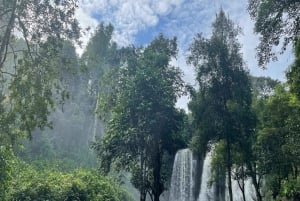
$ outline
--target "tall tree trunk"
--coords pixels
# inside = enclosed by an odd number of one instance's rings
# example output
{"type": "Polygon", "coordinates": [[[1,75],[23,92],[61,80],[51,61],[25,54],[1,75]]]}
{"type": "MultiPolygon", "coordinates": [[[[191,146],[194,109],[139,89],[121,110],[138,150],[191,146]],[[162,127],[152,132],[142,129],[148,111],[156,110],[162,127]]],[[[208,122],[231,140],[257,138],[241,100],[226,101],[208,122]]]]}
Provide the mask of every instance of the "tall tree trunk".
{"type": "Polygon", "coordinates": [[[246,201],[245,190],[245,176],[244,167],[242,167],[243,174],[242,172],[243,176],[242,174],[242,189],[243,201],[246,201]]]}
{"type": "Polygon", "coordinates": [[[294,179],[297,179],[298,175],[298,169],[297,164],[294,164],[293,167],[293,171],[294,175],[293,173],[294,179]]]}
{"type": "Polygon", "coordinates": [[[154,180],[154,191],[153,193],[154,197],[154,201],[159,201],[159,198],[162,191],[161,182],[161,161],[160,150],[158,149],[156,154],[154,164],[155,162],[153,174],[154,180]]]}
{"type": "Polygon", "coordinates": [[[239,186],[242,193],[243,201],[246,201],[245,190],[245,181],[243,177],[242,181],[237,180],[239,181],[237,181],[239,186]]]}
{"type": "Polygon", "coordinates": [[[255,186],[254,184],[256,193],[257,201],[262,201],[262,196],[260,192],[259,186],[256,184],[255,186]]]}
{"type": "Polygon", "coordinates": [[[243,201],[246,201],[245,190],[245,181],[246,177],[245,176],[245,172],[244,165],[242,165],[241,170],[241,179],[239,179],[239,176],[237,180],[237,181],[240,189],[242,193],[243,199],[243,201]]]}
{"type": "Polygon", "coordinates": [[[230,134],[226,133],[226,147],[227,163],[227,170],[228,180],[228,184],[229,200],[232,201],[233,201],[232,189],[231,176],[231,153],[230,144],[229,135],[230,134]]]}
{"type": "Polygon", "coordinates": [[[243,201],[246,201],[245,190],[245,175],[244,166],[242,166],[241,169],[242,172],[240,173],[240,172],[236,174],[242,174],[241,175],[241,179],[239,179],[240,176],[237,176],[237,181],[240,189],[242,193],[243,201]]]}
{"type": "Polygon", "coordinates": [[[146,175],[145,174],[145,169],[144,171],[145,167],[144,152],[142,152],[140,158],[140,162],[141,174],[140,172],[141,176],[140,174],[141,178],[140,179],[142,180],[142,184],[140,192],[140,201],[146,201],[147,189],[145,189],[145,179],[146,175]]]}
{"type": "Polygon", "coordinates": [[[146,192],[145,191],[141,191],[140,194],[140,201],[146,201],[146,192]]]}
{"type": "Polygon", "coordinates": [[[246,201],[245,191],[244,190],[242,191],[243,201],[246,201]]]}
{"type": "Polygon", "coordinates": [[[262,196],[260,190],[260,182],[258,180],[255,166],[257,165],[254,162],[254,168],[250,162],[248,162],[247,167],[248,165],[248,170],[249,170],[253,185],[254,185],[255,189],[255,190],[257,201],[262,201],[262,196]]]}

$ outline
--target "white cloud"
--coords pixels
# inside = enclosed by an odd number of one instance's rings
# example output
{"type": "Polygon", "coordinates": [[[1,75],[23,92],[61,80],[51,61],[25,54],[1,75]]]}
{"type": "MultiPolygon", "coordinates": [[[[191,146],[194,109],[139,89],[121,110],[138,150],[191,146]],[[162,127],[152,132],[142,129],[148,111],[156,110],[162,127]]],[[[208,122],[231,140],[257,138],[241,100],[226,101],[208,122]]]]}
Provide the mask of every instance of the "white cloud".
{"type": "Polygon", "coordinates": [[[79,7],[79,8],[76,12],[76,17],[78,20],[80,24],[81,28],[85,30],[85,29],[90,28],[90,31],[84,34],[81,38],[82,43],[82,47],[77,47],[76,49],[78,54],[80,55],[83,53],[84,49],[88,42],[92,34],[96,28],[98,23],[97,20],[93,19],[90,14],[91,13],[85,12],[85,10],[81,8],[83,7],[79,7]]]}
{"type": "Polygon", "coordinates": [[[120,45],[127,45],[134,42],[135,36],[139,31],[147,29],[148,27],[152,27],[158,24],[160,17],[168,14],[181,5],[185,0],[110,0],[80,0],[80,7],[87,15],[92,16],[98,20],[113,24],[116,30],[114,38],[120,45]]]}

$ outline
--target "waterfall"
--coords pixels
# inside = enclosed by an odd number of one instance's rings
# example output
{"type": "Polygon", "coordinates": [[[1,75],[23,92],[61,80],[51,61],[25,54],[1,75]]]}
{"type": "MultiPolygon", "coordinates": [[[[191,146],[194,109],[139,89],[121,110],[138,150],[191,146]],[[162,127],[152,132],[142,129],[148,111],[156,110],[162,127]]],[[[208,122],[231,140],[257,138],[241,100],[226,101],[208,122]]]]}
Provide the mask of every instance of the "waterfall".
{"type": "Polygon", "coordinates": [[[99,105],[99,93],[98,93],[96,101],[95,109],[94,114],[94,119],[92,131],[92,141],[95,141],[97,133],[98,121],[99,121],[98,118],[97,114],[99,105]]]}
{"type": "MultiPolygon", "coordinates": [[[[207,153],[204,159],[203,164],[202,172],[197,178],[197,169],[200,169],[197,166],[197,161],[193,155],[192,151],[188,149],[182,149],[184,150],[179,150],[176,154],[174,162],[172,175],[171,180],[171,185],[170,190],[169,201],[229,201],[229,193],[228,191],[227,180],[217,184],[213,183],[210,187],[209,182],[211,178],[211,170],[212,154],[213,150],[207,153]],[[199,191],[199,189],[195,189],[197,185],[196,184],[201,179],[201,183],[198,197],[195,193],[199,191]]],[[[255,191],[252,182],[250,178],[245,180],[245,193],[246,201],[255,201],[255,191]]],[[[243,201],[242,193],[238,185],[237,181],[232,179],[233,201],[243,201]]]]}
{"type": "Polygon", "coordinates": [[[98,136],[102,137],[104,134],[104,128],[103,121],[100,120],[97,114],[99,106],[99,104],[100,94],[97,95],[97,96],[95,108],[94,115],[94,119],[92,127],[92,132],[91,141],[95,141],[96,140],[96,136],[98,136]]]}
{"type": "Polygon", "coordinates": [[[209,152],[208,152],[204,160],[202,173],[201,180],[201,185],[198,201],[215,201],[215,186],[214,184],[210,186],[209,183],[209,182],[211,178],[211,169],[212,155],[212,151],[211,151],[209,152]]]}
{"type": "Polygon", "coordinates": [[[170,192],[169,201],[195,201],[195,189],[196,161],[193,157],[193,154],[191,150],[187,149],[182,149],[184,150],[179,150],[176,154],[173,169],[171,181],[171,185],[170,192]]]}

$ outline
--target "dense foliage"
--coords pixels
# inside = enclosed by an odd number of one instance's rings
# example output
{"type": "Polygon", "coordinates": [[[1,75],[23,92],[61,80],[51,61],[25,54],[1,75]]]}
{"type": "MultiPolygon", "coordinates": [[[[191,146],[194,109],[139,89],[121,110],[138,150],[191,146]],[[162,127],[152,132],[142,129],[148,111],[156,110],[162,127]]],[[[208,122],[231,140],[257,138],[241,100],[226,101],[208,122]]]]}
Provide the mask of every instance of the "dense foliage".
{"type": "Polygon", "coordinates": [[[78,170],[70,172],[64,172],[58,171],[50,167],[44,166],[41,169],[41,166],[37,167],[28,165],[23,162],[18,162],[16,165],[16,170],[14,174],[12,183],[7,191],[8,191],[6,200],[38,200],[42,201],[46,200],[59,201],[66,200],[75,201],[73,200],[82,201],[130,201],[132,200],[124,190],[112,179],[99,175],[96,171],[78,170]]]}
{"type": "Polygon", "coordinates": [[[147,193],[157,201],[162,192],[166,189],[166,178],[163,172],[170,168],[169,157],[175,154],[176,150],[184,144],[183,139],[178,132],[182,129],[183,112],[178,111],[175,107],[176,101],[183,91],[183,83],[179,69],[170,65],[170,60],[176,56],[177,50],[176,39],[168,39],[161,35],[150,43],[150,45],[131,54],[126,61],[120,68],[112,84],[112,88],[116,90],[110,95],[114,98],[105,98],[106,101],[115,100],[101,105],[111,105],[110,116],[107,128],[107,135],[94,146],[98,153],[102,166],[107,172],[111,166],[116,166],[120,169],[125,169],[132,173],[132,183],[141,192],[141,200],[145,200],[147,193]]]}
{"type": "Polygon", "coordinates": [[[267,99],[264,105],[261,124],[257,134],[256,145],[257,163],[260,173],[265,175],[265,178],[268,186],[272,193],[273,198],[277,198],[280,194],[291,198],[299,196],[299,190],[295,190],[293,193],[289,192],[289,182],[293,183],[300,179],[298,171],[300,165],[299,160],[299,151],[300,137],[298,128],[299,122],[299,102],[296,97],[284,88],[284,86],[279,85],[272,96],[267,99]]]}
{"type": "Polygon", "coordinates": [[[250,0],[248,8],[249,12],[255,23],[255,32],[260,33],[260,43],[257,49],[258,60],[260,66],[264,66],[272,59],[276,59],[276,55],[274,52],[274,46],[282,45],[281,53],[285,51],[289,44],[294,45],[295,61],[287,71],[287,85],[280,85],[275,88],[273,83],[266,80],[266,83],[274,89],[271,92],[264,95],[254,93],[254,102],[253,107],[258,117],[258,126],[256,130],[256,138],[252,143],[254,148],[252,151],[256,175],[265,180],[265,188],[272,193],[272,199],[282,200],[286,199],[291,200],[299,200],[300,195],[299,184],[299,132],[298,128],[299,122],[299,49],[299,34],[300,28],[299,24],[300,14],[300,5],[299,1],[280,1],[258,0],[250,0]]]}
{"type": "Polygon", "coordinates": [[[199,34],[194,40],[190,47],[190,54],[187,61],[195,67],[197,74],[196,80],[199,85],[199,90],[195,93],[189,106],[194,118],[194,123],[197,130],[196,137],[193,139],[198,141],[200,152],[206,151],[210,142],[216,142],[222,139],[226,142],[226,165],[228,180],[228,186],[230,194],[230,200],[232,200],[231,182],[232,156],[233,144],[239,144],[241,149],[246,149],[248,139],[251,134],[254,127],[254,118],[251,111],[251,94],[249,77],[247,71],[244,69],[242,57],[240,51],[240,45],[237,40],[237,36],[240,31],[234,26],[232,21],[226,17],[224,12],[221,10],[216,17],[213,27],[212,35],[210,39],[206,39],[199,34]]]}
{"type": "Polygon", "coordinates": [[[139,191],[141,201],[149,199],[159,201],[161,194],[169,188],[174,155],[180,149],[189,146],[203,158],[208,151],[213,150],[212,175],[211,181],[225,186],[226,180],[231,201],[234,194],[231,189],[231,180],[236,180],[243,194],[243,201],[248,200],[245,191],[245,181],[250,179],[255,190],[255,200],[281,200],[296,201],[300,200],[300,42],[299,38],[300,4],[298,0],[249,0],[248,10],[255,23],[255,32],[259,34],[260,43],[257,48],[258,64],[263,67],[277,56],[274,52],[276,46],[282,45],[281,53],[290,45],[294,47],[295,60],[287,70],[287,82],[283,83],[266,77],[251,77],[245,68],[238,36],[241,30],[226,15],[223,9],[218,13],[212,27],[212,33],[208,39],[199,33],[190,44],[187,62],[195,67],[197,87],[187,87],[182,78],[182,71],[171,63],[178,56],[177,38],[166,38],[162,33],[147,45],[138,48],[133,46],[121,47],[113,39],[114,26],[101,24],[97,27],[81,57],[75,52],[81,33],[75,16],[78,0],[0,0],[0,200],[72,200],[127,201],[133,200],[118,177],[125,172],[127,185],[131,185],[139,191]],[[189,114],[175,107],[178,98],[186,93],[188,88],[190,93],[189,114]],[[94,170],[97,164],[96,154],[99,160],[100,170],[94,170]]]}
{"type": "Polygon", "coordinates": [[[33,130],[38,127],[42,129],[47,126],[51,126],[48,120],[48,116],[55,105],[55,99],[59,99],[63,101],[67,95],[63,87],[63,82],[60,81],[63,75],[61,70],[69,66],[60,62],[60,56],[62,45],[65,40],[73,41],[77,41],[80,35],[77,21],[74,16],[75,9],[77,5],[76,1],[56,1],[52,4],[49,0],[38,3],[34,0],[27,1],[11,0],[1,0],[0,5],[0,96],[0,155],[1,161],[0,166],[1,172],[4,176],[0,177],[1,189],[0,196],[4,195],[10,177],[11,167],[11,161],[13,157],[13,147],[16,143],[18,139],[25,136],[30,137],[33,130]],[[16,38],[15,34],[18,30],[20,40],[16,38]]]}
{"type": "Polygon", "coordinates": [[[294,49],[295,59],[294,63],[291,65],[287,72],[287,81],[290,87],[291,92],[295,94],[298,98],[299,100],[300,96],[300,39],[299,39],[295,42],[294,46],[295,45],[294,49]]]}

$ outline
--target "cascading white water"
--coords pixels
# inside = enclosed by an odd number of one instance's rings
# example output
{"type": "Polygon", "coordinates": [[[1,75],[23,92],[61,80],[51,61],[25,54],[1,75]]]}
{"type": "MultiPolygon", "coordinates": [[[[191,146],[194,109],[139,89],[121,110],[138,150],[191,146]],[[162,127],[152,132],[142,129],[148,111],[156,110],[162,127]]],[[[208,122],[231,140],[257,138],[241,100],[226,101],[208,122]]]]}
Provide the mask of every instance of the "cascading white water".
{"type": "Polygon", "coordinates": [[[103,121],[100,120],[97,113],[99,107],[99,103],[100,95],[99,93],[96,100],[96,104],[94,114],[94,118],[92,130],[92,135],[90,140],[93,141],[97,140],[96,139],[96,136],[101,137],[103,136],[105,132],[104,131],[104,126],[103,121]]]}
{"type": "Polygon", "coordinates": [[[171,185],[170,192],[169,201],[195,201],[195,195],[194,197],[195,187],[196,161],[193,157],[193,154],[191,150],[187,149],[182,149],[184,150],[179,150],[176,154],[173,169],[171,181],[171,185]]]}
{"type": "Polygon", "coordinates": [[[97,113],[99,105],[99,96],[100,96],[98,93],[96,101],[96,107],[95,109],[94,120],[92,134],[92,141],[95,141],[96,139],[98,124],[98,120],[99,122],[98,118],[97,113]]]}
{"type": "MultiPolygon", "coordinates": [[[[245,195],[246,201],[252,201],[256,200],[255,197],[255,191],[254,187],[250,178],[247,178],[245,181],[245,195]]],[[[232,187],[233,197],[233,201],[243,201],[243,197],[242,192],[240,188],[237,180],[233,180],[232,178],[232,187]]],[[[229,195],[227,181],[226,182],[226,190],[225,201],[229,201],[229,195]]]]}
{"type": "MultiPolygon", "coordinates": [[[[184,149],[178,151],[175,157],[171,181],[171,186],[170,190],[169,201],[229,201],[229,194],[227,184],[227,180],[225,186],[223,186],[223,191],[225,188],[225,197],[224,194],[217,195],[216,184],[208,185],[208,183],[211,178],[211,174],[212,150],[207,154],[203,162],[203,165],[201,177],[201,185],[198,197],[195,197],[196,188],[195,188],[197,179],[196,177],[197,165],[197,160],[193,157],[193,153],[188,149],[184,149]]],[[[245,179],[245,193],[246,201],[255,201],[255,191],[251,179],[245,179]]],[[[242,193],[238,185],[237,181],[232,179],[233,201],[243,201],[242,193]]]]}
{"type": "Polygon", "coordinates": [[[201,187],[198,199],[198,201],[214,201],[215,199],[215,185],[209,185],[209,182],[211,178],[211,169],[212,155],[212,151],[211,151],[207,153],[205,158],[204,160],[202,173],[201,180],[201,187]]]}

